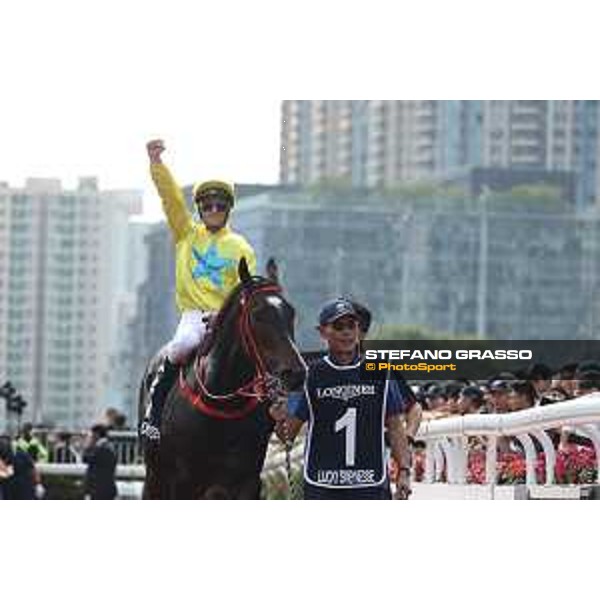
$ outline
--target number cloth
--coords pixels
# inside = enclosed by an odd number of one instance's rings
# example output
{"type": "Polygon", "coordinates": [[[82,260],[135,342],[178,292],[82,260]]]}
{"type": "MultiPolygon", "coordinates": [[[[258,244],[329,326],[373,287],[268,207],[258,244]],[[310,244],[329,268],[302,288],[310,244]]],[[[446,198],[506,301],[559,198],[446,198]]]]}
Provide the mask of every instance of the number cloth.
{"type": "Polygon", "coordinates": [[[309,367],[304,393],[289,398],[289,410],[292,415],[303,421],[308,421],[308,432],[305,450],[304,475],[306,483],[325,488],[357,488],[383,486],[387,480],[384,440],[385,417],[403,412],[403,397],[395,381],[369,381],[360,378],[360,358],[350,365],[337,365],[330,356],[326,356],[309,367]]]}

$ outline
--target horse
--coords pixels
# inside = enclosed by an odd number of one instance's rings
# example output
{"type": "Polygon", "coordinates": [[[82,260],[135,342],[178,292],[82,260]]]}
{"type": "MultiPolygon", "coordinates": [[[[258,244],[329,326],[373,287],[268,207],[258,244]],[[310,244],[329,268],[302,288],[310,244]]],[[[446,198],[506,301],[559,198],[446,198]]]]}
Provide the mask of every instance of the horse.
{"type": "MultiPolygon", "coordinates": [[[[294,342],[294,307],[283,297],[280,287],[268,279],[250,275],[246,261],[242,258],[238,266],[239,283],[226,300],[214,321],[209,337],[181,369],[179,379],[166,397],[162,418],[160,444],[144,444],[146,470],[143,499],[259,499],[261,490],[260,476],[274,423],[267,410],[273,400],[302,385],[306,374],[306,366],[294,342]]],[[[140,387],[138,414],[141,421],[148,405],[148,389],[161,358],[160,352],[149,362],[140,387]]]]}

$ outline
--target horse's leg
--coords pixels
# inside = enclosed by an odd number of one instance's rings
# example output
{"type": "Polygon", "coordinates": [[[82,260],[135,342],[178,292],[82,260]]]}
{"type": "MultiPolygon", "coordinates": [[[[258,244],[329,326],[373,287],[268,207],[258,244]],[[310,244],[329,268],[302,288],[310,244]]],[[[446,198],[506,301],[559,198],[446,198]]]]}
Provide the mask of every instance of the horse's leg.
{"type": "Polygon", "coordinates": [[[143,484],[142,497],[143,500],[153,500],[160,499],[160,486],[156,485],[156,483],[147,477],[143,484]]]}
{"type": "Polygon", "coordinates": [[[174,485],[176,485],[176,470],[172,452],[167,445],[147,446],[144,456],[146,468],[146,473],[143,491],[143,499],[174,499],[178,497],[174,489],[174,485]]]}
{"type": "Polygon", "coordinates": [[[230,500],[234,499],[241,500],[243,499],[248,500],[260,499],[260,480],[257,482],[255,477],[251,477],[238,485],[234,485],[222,483],[213,483],[207,486],[199,486],[196,491],[196,498],[208,500],[230,500]]]}
{"type": "Polygon", "coordinates": [[[146,449],[144,453],[144,459],[146,470],[142,496],[143,499],[160,499],[164,497],[162,493],[161,476],[161,462],[158,449],[146,449]]]}
{"type": "Polygon", "coordinates": [[[204,473],[204,477],[196,477],[196,481],[204,481],[204,485],[198,485],[196,496],[198,498],[213,500],[256,499],[260,498],[261,483],[260,478],[257,474],[253,473],[247,474],[237,474],[228,472],[226,464],[222,464],[220,469],[216,469],[208,473],[204,473]]]}
{"type": "Polygon", "coordinates": [[[214,484],[208,487],[200,487],[197,493],[197,498],[205,500],[228,500],[232,499],[232,498],[228,490],[223,486],[219,484],[214,484]]]}
{"type": "Polygon", "coordinates": [[[239,486],[235,498],[238,499],[260,499],[261,487],[260,476],[253,474],[246,477],[239,486]]]}
{"type": "Polygon", "coordinates": [[[188,465],[187,461],[178,457],[169,463],[168,472],[168,488],[166,492],[167,497],[171,499],[197,499],[196,490],[196,480],[188,465]]]}

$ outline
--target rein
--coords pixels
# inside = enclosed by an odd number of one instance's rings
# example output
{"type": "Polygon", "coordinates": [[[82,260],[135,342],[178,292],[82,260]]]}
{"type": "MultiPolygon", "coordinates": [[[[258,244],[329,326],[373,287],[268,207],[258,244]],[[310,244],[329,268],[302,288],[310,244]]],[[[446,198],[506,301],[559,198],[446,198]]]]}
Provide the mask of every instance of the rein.
{"type": "MultiPolygon", "coordinates": [[[[182,395],[197,409],[209,416],[225,420],[242,419],[253,411],[260,402],[267,400],[275,400],[281,388],[281,384],[279,380],[268,372],[258,347],[250,321],[250,308],[253,298],[260,293],[280,293],[281,289],[278,285],[269,284],[249,290],[242,289],[240,301],[240,310],[237,325],[243,347],[255,369],[254,377],[248,382],[229,394],[219,395],[210,393],[205,384],[208,354],[201,356],[198,352],[193,369],[195,383],[198,391],[188,384],[183,368],[180,373],[179,384],[182,395]],[[237,402],[243,401],[241,406],[231,407],[237,402]]],[[[220,312],[213,327],[216,329],[224,319],[224,315],[220,312]]]]}

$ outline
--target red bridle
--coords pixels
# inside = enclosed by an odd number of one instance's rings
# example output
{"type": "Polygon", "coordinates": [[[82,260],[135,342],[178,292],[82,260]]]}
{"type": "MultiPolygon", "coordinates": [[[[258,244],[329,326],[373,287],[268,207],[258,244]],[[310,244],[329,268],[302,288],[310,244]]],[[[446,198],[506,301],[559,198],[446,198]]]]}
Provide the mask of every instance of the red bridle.
{"type": "MultiPolygon", "coordinates": [[[[260,293],[281,293],[281,288],[274,284],[267,284],[249,291],[243,290],[240,300],[240,311],[237,325],[243,346],[246,353],[255,367],[255,375],[251,380],[230,394],[222,395],[211,394],[208,390],[205,383],[207,360],[207,355],[197,356],[193,370],[198,391],[194,390],[186,381],[184,370],[181,370],[179,384],[183,396],[196,408],[208,416],[223,419],[240,419],[251,413],[256,407],[258,403],[272,397],[277,391],[279,384],[278,380],[268,373],[256,341],[250,322],[250,308],[252,299],[260,293]],[[244,405],[238,408],[231,408],[231,400],[244,400],[244,405]],[[206,403],[207,399],[216,404],[223,404],[222,408],[206,403]]],[[[220,325],[222,318],[217,317],[215,328],[220,325]]]]}

